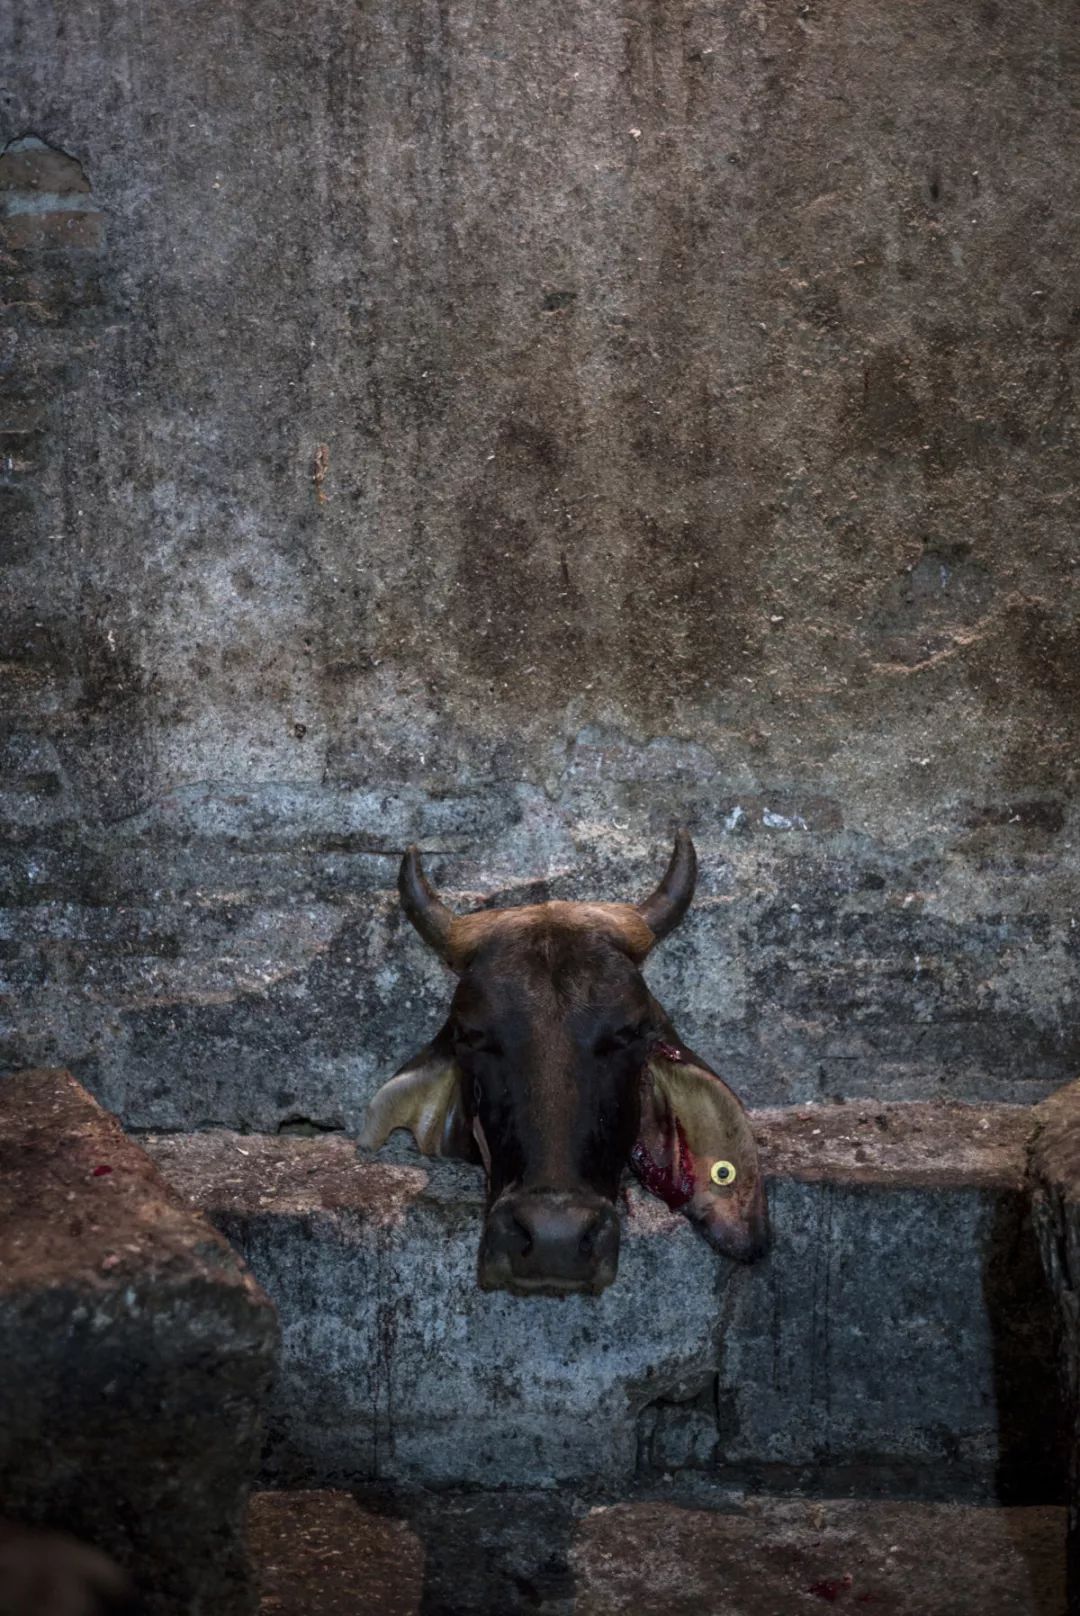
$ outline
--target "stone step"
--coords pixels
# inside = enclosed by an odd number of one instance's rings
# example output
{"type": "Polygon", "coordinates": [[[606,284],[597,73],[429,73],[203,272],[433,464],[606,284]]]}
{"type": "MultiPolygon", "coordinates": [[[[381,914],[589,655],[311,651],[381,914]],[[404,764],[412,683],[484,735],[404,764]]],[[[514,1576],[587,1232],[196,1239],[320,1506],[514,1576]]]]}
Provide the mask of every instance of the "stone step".
{"type": "Polygon", "coordinates": [[[251,1608],[242,1517],[262,1441],[262,1413],[274,1360],[277,1330],[271,1306],[226,1242],[169,1189],[148,1157],[66,1072],[43,1070],[0,1078],[0,1514],[19,1522],[63,1528],[112,1554],[134,1577],[146,1616],[237,1616],[251,1608]]]}
{"type": "Polygon", "coordinates": [[[755,1119],[770,1174],[775,1246],[768,1260],[747,1269],[717,1258],[683,1220],[633,1187],[625,1199],[619,1279],[601,1298],[522,1299],[479,1291],[474,1277],[484,1189],[478,1171],[397,1150],[397,1159],[366,1159],[343,1134],[309,1138],[212,1133],[148,1137],[145,1142],[166,1177],[238,1247],[279,1308],[284,1354],[272,1408],[266,1474],[278,1485],[336,1485],[378,1479],[413,1485],[539,1485],[601,1477],[612,1486],[639,1475],[696,1469],[744,1486],[1051,1502],[1059,1497],[1063,1467],[1051,1306],[1032,1234],[1025,1174],[1031,1115],[1024,1107],[854,1103],[758,1113],[755,1119]]]}
{"type": "Polygon", "coordinates": [[[894,1501],[814,1500],[752,1496],[727,1501],[670,1489],[599,1502],[561,1492],[423,1493],[395,1497],[337,1492],[266,1492],[252,1499],[250,1539],[262,1590],[261,1616],[458,1616],[770,1616],[797,1616],[830,1609],[885,1616],[1063,1616],[1065,1510],[1055,1507],[986,1507],[894,1501]]]}

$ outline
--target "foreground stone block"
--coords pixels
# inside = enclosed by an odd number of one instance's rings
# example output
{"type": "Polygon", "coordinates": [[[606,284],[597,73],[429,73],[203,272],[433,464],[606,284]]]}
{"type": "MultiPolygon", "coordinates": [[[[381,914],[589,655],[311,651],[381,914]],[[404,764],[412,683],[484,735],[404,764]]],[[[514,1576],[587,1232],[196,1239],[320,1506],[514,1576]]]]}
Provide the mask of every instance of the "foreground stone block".
{"type": "Polygon", "coordinates": [[[170,1191],[147,1156],[66,1072],[38,1070],[0,1078],[0,1429],[0,1512],[20,1520],[61,1526],[112,1553],[137,1579],[145,1611],[166,1616],[231,1616],[251,1608],[243,1526],[247,1490],[261,1451],[262,1415],[275,1359],[276,1325],[271,1305],[223,1239],[170,1191]]]}
{"type": "Polygon", "coordinates": [[[1024,1179],[1030,1113],[1025,1108],[854,1104],[757,1114],[771,1174],[775,1249],[766,1261],[748,1269],[719,1260],[680,1218],[632,1188],[624,1209],[619,1280],[602,1298],[524,1299],[479,1292],[474,1278],[483,1198],[479,1172],[414,1156],[364,1160],[343,1135],[310,1139],[213,1133],[148,1140],[164,1174],[242,1250],[280,1308],[284,1362],[271,1417],[269,1473],[287,1485],[381,1479],[442,1484],[531,1484],[697,1468],[743,1485],[844,1484],[867,1480],[891,1489],[1053,1498],[1060,1483],[1050,1305],[1029,1224],[1024,1179]]]}
{"type": "Polygon", "coordinates": [[[1042,1257],[1057,1307],[1062,1377],[1071,1430],[1069,1443],[1068,1616],[1080,1613],[1080,1300],[1080,1082],[1069,1085],[1037,1108],[1031,1156],[1035,1220],[1042,1257]]]}

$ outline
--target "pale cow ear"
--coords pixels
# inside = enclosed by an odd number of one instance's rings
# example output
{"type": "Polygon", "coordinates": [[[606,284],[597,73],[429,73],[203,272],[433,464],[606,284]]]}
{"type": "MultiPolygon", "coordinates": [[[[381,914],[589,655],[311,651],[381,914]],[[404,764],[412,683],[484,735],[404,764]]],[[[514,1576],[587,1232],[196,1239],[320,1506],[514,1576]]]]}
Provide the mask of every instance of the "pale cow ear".
{"type": "Polygon", "coordinates": [[[454,1059],[448,1025],[437,1036],[381,1087],[369,1104],[359,1142],[364,1148],[379,1149],[396,1129],[406,1129],[412,1133],[420,1151],[427,1155],[454,1157],[475,1163],[480,1159],[461,1096],[461,1072],[454,1059]]]}
{"type": "Polygon", "coordinates": [[[684,1212],[719,1252],[741,1261],[750,1261],[765,1253],[769,1238],[767,1203],[755,1139],[745,1109],[733,1091],[695,1055],[678,1042],[665,1040],[651,1048],[642,1076],[641,1125],[638,1140],[631,1154],[631,1166],[644,1186],[674,1209],[684,1212]]]}

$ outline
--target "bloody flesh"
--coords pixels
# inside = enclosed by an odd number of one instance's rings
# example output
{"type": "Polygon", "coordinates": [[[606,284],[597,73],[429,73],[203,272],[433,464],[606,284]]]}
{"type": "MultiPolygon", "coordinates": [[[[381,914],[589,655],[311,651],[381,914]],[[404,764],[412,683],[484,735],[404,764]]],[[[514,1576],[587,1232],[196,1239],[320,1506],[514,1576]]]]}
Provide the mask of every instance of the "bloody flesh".
{"type": "Polygon", "coordinates": [[[665,1130],[663,1162],[657,1162],[640,1139],[635,1145],[630,1156],[631,1166],[645,1188],[662,1200],[673,1210],[679,1210],[691,1200],[695,1192],[697,1182],[692,1160],[685,1134],[677,1118],[673,1122],[673,1138],[670,1131],[665,1130]]]}

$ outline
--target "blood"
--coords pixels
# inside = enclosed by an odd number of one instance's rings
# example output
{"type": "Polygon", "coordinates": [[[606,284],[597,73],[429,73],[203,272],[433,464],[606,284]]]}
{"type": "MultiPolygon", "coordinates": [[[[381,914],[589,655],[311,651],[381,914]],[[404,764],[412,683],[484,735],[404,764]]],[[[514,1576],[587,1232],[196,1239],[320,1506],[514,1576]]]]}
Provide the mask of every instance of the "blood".
{"type": "Polygon", "coordinates": [[[665,1137],[666,1164],[656,1161],[642,1141],[638,1140],[631,1153],[630,1159],[632,1167],[645,1188],[662,1200],[673,1210],[681,1209],[691,1200],[695,1192],[697,1180],[685,1134],[677,1118],[674,1118],[674,1142],[665,1137]]]}
{"type": "Polygon", "coordinates": [[[111,1174],[113,1170],[111,1166],[106,1164],[101,1164],[92,1169],[92,1176],[99,1177],[111,1174]]]}
{"type": "Polygon", "coordinates": [[[811,1585],[808,1590],[813,1595],[829,1602],[836,1602],[844,1592],[850,1590],[853,1580],[850,1573],[838,1578],[829,1578],[823,1579],[811,1585]]]}
{"type": "Polygon", "coordinates": [[[685,1057],[682,1049],[663,1041],[655,1041],[651,1047],[651,1052],[663,1059],[673,1063],[684,1063],[685,1057]]]}

